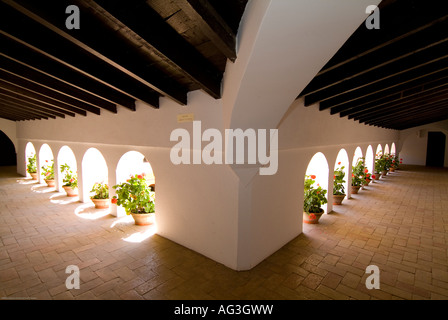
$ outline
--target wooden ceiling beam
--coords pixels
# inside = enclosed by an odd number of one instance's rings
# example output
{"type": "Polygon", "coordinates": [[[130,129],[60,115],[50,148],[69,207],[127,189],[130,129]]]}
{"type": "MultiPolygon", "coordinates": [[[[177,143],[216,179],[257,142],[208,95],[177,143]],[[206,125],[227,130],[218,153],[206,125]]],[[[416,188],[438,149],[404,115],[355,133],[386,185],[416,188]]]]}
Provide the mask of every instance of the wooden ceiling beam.
{"type": "MultiPolygon", "coordinates": [[[[7,4],[11,5],[14,9],[32,19],[78,47],[99,59],[113,68],[121,72],[139,82],[143,85],[157,92],[161,95],[166,96],[174,100],[183,105],[187,104],[187,90],[178,84],[178,83],[156,68],[152,67],[152,63],[149,59],[145,59],[142,54],[138,53],[135,48],[118,36],[117,32],[107,27],[92,13],[87,10],[82,10],[82,21],[83,27],[79,29],[68,30],[65,25],[65,19],[61,19],[61,12],[65,12],[66,7],[74,3],[73,1],[62,1],[42,0],[38,2],[30,0],[4,0],[7,4]]],[[[83,2],[77,1],[78,6],[83,6],[83,2]]]]}
{"type": "Polygon", "coordinates": [[[368,108],[361,110],[352,110],[339,113],[341,117],[347,116],[348,115],[350,119],[357,117],[367,116],[385,110],[392,110],[399,107],[405,107],[409,105],[419,103],[423,103],[428,100],[438,99],[442,96],[448,92],[448,83],[447,83],[437,88],[432,89],[411,95],[389,103],[380,105],[376,107],[368,108]]]}
{"type": "MultiPolygon", "coordinates": [[[[147,103],[155,108],[159,108],[159,94],[139,81],[116,68],[112,68],[110,64],[99,57],[91,54],[72,42],[60,36],[44,26],[19,12],[4,3],[0,3],[0,33],[9,38],[14,40],[43,55],[92,79],[130,96],[147,103]]],[[[123,52],[118,48],[116,43],[112,43],[117,54],[123,52]]]]}
{"type": "Polygon", "coordinates": [[[184,12],[187,16],[198,24],[200,28],[219,50],[229,59],[233,62],[236,60],[236,36],[230,27],[216,11],[209,1],[205,0],[180,0],[175,2],[184,12]]]}
{"type": "Polygon", "coordinates": [[[7,107],[8,108],[12,110],[10,111],[18,110],[24,113],[24,114],[28,114],[28,118],[29,117],[32,115],[34,115],[40,117],[44,117],[49,118],[56,119],[56,116],[49,114],[40,112],[32,108],[28,108],[23,106],[16,105],[9,103],[6,102],[2,100],[0,100],[0,105],[7,107]]]}
{"type": "Polygon", "coordinates": [[[381,87],[387,87],[415,76],[424,73],[433,65],[439,64],[443,65],[443,61],[448,59],[448,38],[437,45],[421,52],[416,53],[394,62],[390,64],[384,65],[377,69],[368,65],[366,67],[366,72],[359,76],[350,77],[349,79],[343,80],[316,92],[305,96],[306,106],[332,99],[337,99],[348,92],[352,93],[369,91],[370,88],[381,87]]]}
{"type": "Polygon", "coordinates": [[[437,107],[440,105],[447,106],[447,102],[448,96],[439,100],[428,101],[428,102],[411,106],[408,106],[404,108],[398,108],[392,111],[385,111],[372,116],[355,118],[357,120],[361,123],[365,122],[366,123],[370,123],[373,121],[380,121],[385,122],[389,119],[399,119],[404,117],[409,114],[417,112],[421,112],[427,110],[434,110],[431,108],[437,107]]]}
{"type": "Polygon", "coordinates": [[[0,80],[11,84],[15,86],[43,96],[65,104],[74,108],[87,111],[99,115],[100,113],[100,108],[87,104],[66,95],[62,94],[30,81],[10,73],[0,70],[0,80]]]}
{"type": "Polygon", "coordinates": [[[420,111],[422,110],[417,110],[404,115],[380,121],[378,119],[377,121],[373,120],[365,123],[370,125],[381,126],[388,128],[396,128],[399,126],[408,125],[413,126],[418,124],[422,121],[432,120],[428,123],[445,120],[448,115],[448,107],[446,102],[444,103],[440,103],[434,106],[430,110],[420,111]]]}
{"type": "Polygon", "coordinates": [[[40,115],[38,115],[34,113],[30,113],[20,109],[12,107],[9,105],[7,105],[0,103],[0,111],[4,113],[7,113],[11,115],[19,116],[21,120],[45,119],[48,119],[48,117],[40,115]]]}
{"type": "MultiPolygon", "coordinates": [[[[0,55],[8,60],[3,60],[5,66],[9,66],[13,64],[22,65],[29,70],[33,70],[40,73],[51,83],[57,82],[61,83],[64,87],[69,86],[73,88],[112,103],[120,105],[135,112],[135,98],[118,91],[83,74],[74,70],[71,68],[35,51],[28,47],[4,35],[0,34],[0,55]],[[54,79],[54,81],[49,80],[50,78],[54,79]]],[[[71,89],[65,89],[70,93],[71,89]]]]}
{"type": "Polygon", "coordinates": [[[87,111],[79,109],[72,106],[48,97],[42,95],[26,89],[19,87],[7,82],[0,79],[0,88],[5,90],[22,96],[27,97],[40,103],[43,103],[60,109],[60,111],[65,110],[73,112],[73,113],[85,116],[87,115],[87,111]]]}
{"type": "Polygon", "coordinates": [[[391,64],[398,62],[402,65],[406,63],[406,60],[412,60],[411,58],[417,54],[434,47],[443,42],[447,41],[446,32],[448,28],[448,15],[446,15],[441,23],[432,28],[426,27],[423,32],[414,33],[407,37],[398,39],[400,40],[369,53],[341,65],[337,68],[328,73],[328,71],[323,74],[317,74],[316,76],[301,94],[301,96],[317,93],[328,88],[342,83],[381,68],[389,68],[391,64]]]}
{"type": "Polygon", "coordinates": [[[17,94],[13,92],[5,90],[0,87],[0,97],[9,101],[12,102],[31,107],[37,110],[41,109],[51,113],[57,116],[61,115],[62,118],[65,115],[75,117],[75,113],[67,110],[57,108],[50,105],[39,102],[30,98],[26,96],[17,94]]]}
{"type": "MultiPolygon", "coordinates": [[[[162,17],[148,5],[145,1],[135,0],[125,2],[112,0],[98,0],[92,1],[86,1],[94,10],[99,11],[102,15],[106,15],[117,25],[121,24],[127,29],[129,36],[140,40],[142,46],[146,47],[154,55],[160,60],[168,64],[178,72],[183,74],[214,98],[221,98],[221,85],[222,73],[217,69],[180,35],[170,26],[165,21],[162,17]]],[[[183,2],[176,2],[176,6],[183,2]]]]}
{"type": "Polygon", "coordinates": [[[17,108],[19,108],[28,112],[42,115],[50,117],[55,119],[57,117],[65,118],[64,114],[53,111],[51,111],[47,109],[41,108],[31,105],[24,103],[19,103],[10,99],[7,99],[7,98],[0,95],[0,100],[4,105],[8,105],[17,108]]]}
{"type": "MultiPolygon", "coordinates": [[[[410,90],[415,90],[418,88],[432,88],[445,83],[448,77],[448,68],[438,70],[427,75],[393,87],[378,91],[351,101],[339,104],[331,107],[331,114],[336,114],[347,110],[369,108],[392,101],[398,98],[401,99],[405,91],[410,90]]],[[[325,105],[327,103],[323,102],[321,103],[325,105]]]]}
{"type": "Polygon", "coordinates": [[[335,107],[349,102],[358,103],[364,98],[373,99],[377,96],[386,95],[392,91],[401,91],[427,81],[429,80],[433,80],[436,75],[448,71],[448,56],[444,58],[440,58],[426,62],[418,67],[416,67],[409,69],[404,73],[397,74],[387,78],[386,80],[370,84],[356,89],[352,88],[330,99],[319,103],[319,109],[322,110],[335,107]]]}
{"type": "Polygon", "coordinates": [[[12,75],[54,91],[58,93],[79,101],[82,103],[86,103],[95,107],[109,111],[113,113],[117,113],[117,108],[116,104],[110,102],[73,87],[65,83],[59,81],[51,77],[16,62],[8,59],[0,55],[0,71],[8,72],[12,75]]]}

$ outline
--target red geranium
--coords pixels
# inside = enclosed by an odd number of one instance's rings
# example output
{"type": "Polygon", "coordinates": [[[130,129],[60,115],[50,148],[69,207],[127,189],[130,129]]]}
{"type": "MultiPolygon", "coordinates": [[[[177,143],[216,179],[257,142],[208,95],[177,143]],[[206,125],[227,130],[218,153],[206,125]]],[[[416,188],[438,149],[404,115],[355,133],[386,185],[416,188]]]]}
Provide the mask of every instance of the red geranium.
{"type": "Polygon", "coordinates": [[[309,219],[311,220],[315,220],[316,219],[316,215],[312,213],[309,214],[309,219]]]}
{"type": "Polygon", "coordinates": [[[117,198],[112,198],[111,201],[112,204],[116,204],[118,200],[117,198]]]}
{"type": "Polygon", "coordinates": [[[315,178],[316,180],[316,175],[310,175],[310,178],[314,180],[315,178]]]}

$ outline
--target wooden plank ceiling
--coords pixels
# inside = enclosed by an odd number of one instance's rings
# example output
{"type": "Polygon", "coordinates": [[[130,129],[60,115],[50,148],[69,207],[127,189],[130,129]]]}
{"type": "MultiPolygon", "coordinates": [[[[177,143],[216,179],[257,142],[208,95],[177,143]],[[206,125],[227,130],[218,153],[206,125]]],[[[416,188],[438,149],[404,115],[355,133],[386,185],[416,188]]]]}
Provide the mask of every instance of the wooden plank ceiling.
{"type": "Polygon", "coordinates": [[[384,0],[379,4],[380,20],[380,29],[368,29],[364,22],[299,95],[305,99],[305,108],[318,103],[319,109],[341,117],[347,117],[369,125],[392,129],[401,130],[442,120],[448,119],[448,1],[411,0],[384,0]]]}
{"type": "Polygon", "coordinates": [[[236,34],[247,0],[68,0],[0,0],[0,117],[14,121],[71,117],[76,115],[99,114],[104,110],[116,113],[118,105],[135,111],[135,101],[140,100],[155,108],[159,108],[159,97],[167,97],[183,105],[187,105],[187,92],[200,89],[215,98],[221,98],[221,82],[227,59],[234,61],[236,57],[236,34]],[[65,11],[69,5],[77,5],[80,11],[80,29],[70,29],[66,28],[66,19],[71,15],[65,11]]]}

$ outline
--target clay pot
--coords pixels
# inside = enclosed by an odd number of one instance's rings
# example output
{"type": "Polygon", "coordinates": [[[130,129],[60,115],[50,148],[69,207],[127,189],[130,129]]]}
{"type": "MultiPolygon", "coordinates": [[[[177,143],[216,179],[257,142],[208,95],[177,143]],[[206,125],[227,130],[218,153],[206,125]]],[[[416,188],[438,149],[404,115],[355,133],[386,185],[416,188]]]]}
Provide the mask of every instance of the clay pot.
{"type": "Polygon", "coordinates": [[[63,186],[64,189],[68,197],[73,197],[78,196],[78,188],[73,188],[70,186],[63,186]]]}
{"type": "Polygon", "coordinates": [[[111,199],[99,199],[91,198],[92,202],[95,204],[95,208],[100,209],[104,209],[109,208],[110,200],[111,199]]]}
{"type": "Polygon", "coordinates": [[[343,200],[344,199],[346,195],[344,194],[342,195],[333,195],[333,204],[336,205],[341,205],[343,200]]]}
{"type": "Polygon", "coordinates": [[[303,222],[309,224],[317,224],[320,218],[324,212],[324,211],[321,207],[321,212],[319,213],[309,213],[303,212],[303,222]]]}

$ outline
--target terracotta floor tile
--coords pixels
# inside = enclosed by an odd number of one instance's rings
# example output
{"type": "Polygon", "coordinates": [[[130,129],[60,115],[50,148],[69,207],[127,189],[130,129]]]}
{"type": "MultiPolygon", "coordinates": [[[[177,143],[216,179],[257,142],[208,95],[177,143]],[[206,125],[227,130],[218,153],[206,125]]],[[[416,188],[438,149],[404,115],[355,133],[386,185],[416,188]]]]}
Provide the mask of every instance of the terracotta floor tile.
{"type": "Polygon", "coordinates": [[[14,173],[15,168],[0,167],[0,290],[0,297],[5,299],[17,297],[37,299],[191,299],[384,299],[448,299],[448,213],[444,210],[448,204],[448,170],[426,168],[415,166],[405,166],[400,170],[368,186],[350,199],[345,199],[343,205],[334,207],[334,212],[323,216],[319,225],[303,225],[303,233],[249,271],[237,272],[158,235],[153,235],[139,244],[123,240],[145,229],[134,225],[131,220],[121,221],[109,215],[93,220],[73,213],[80,204],[76,199],[65,205],[49,201],[49,197],[59,201],[67,200],[64,195],[49,190],[44,186],[22,183],[30,182],[14,173]],[[65,268],[71,264],[80,266],[81,289],[67,289],[65,268]],[[367,278],[366,269],[371,264],[379,267],[380,289],[367,289],[365,283],[367,278]]]}

